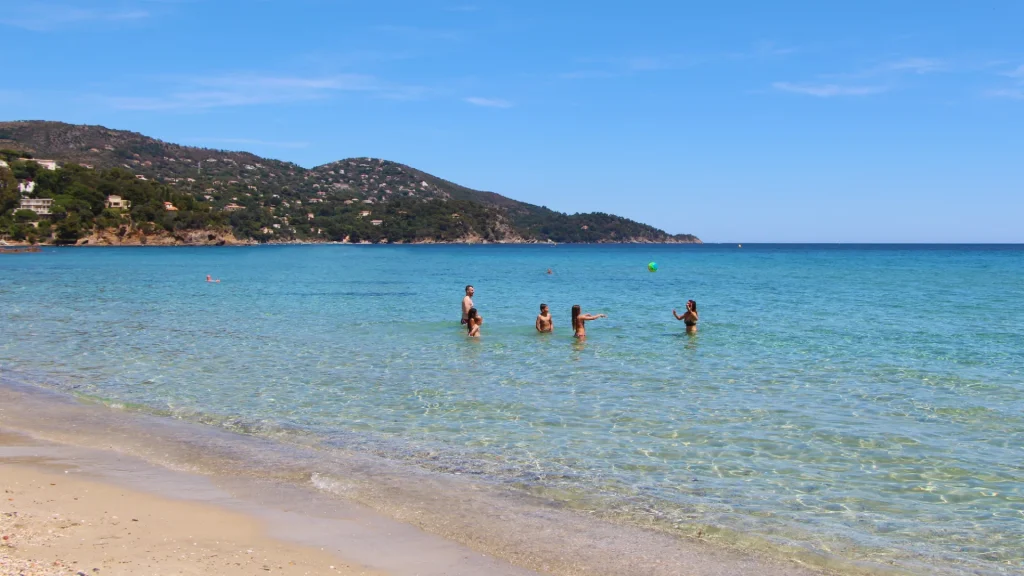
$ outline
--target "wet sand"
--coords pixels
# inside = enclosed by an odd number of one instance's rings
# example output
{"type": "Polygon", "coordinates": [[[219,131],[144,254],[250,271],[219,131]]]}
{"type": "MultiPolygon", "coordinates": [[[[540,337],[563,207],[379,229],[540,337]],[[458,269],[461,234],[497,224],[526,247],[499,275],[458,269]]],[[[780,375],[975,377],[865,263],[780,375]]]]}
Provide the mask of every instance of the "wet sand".
{"type": "Polygon", "coordinates": [[[224,575],[279,574],[289,576],[316,575],[338,575],[347,576],[381,574],[347,562],[327,552],[295,544],[278,541],[267,536],[262,521],[212,506],[170,500],[108,484],[82,480],[73,474],[40,471],[45,462],[27,459],[2,459],[0,466],[0,485],[3,491],[0,506],[0,576],[54,575],[141,575],[145,574],[224,575]]]}
{"type": "Polygon", "coordinates": [[[723,576],[729,575],[796,576],[829,573],[824,567],[810,568],[798,560],[768,556],[755,550],[730,549],[699,539],[681,539],[650,530],[607,522],[471,480],[438,475],[357,454],[342,455],[217,430],[209,427],[84,403],[65,395],[0,385],[0,435],[0,479],[5,489],[22,491],[18,498],[33,502],[31,533],[69,533],[73,538],[50,537],[45,546],[22,547],[9,551],[18,562],[72,563],[75,570],[35,574],[90,573],[101,549],[118,558],[97,574],[146,574],[148,566],[160,566],[159,574],[221,574],[274,572],[289,574],[388,574],[392,576],[476,576],[582,575],[723,576]],[[108,495],[112,505],[77,509],[85,490],[108,495]],[[86,523],[54,528],[59,519],[82,520],[86,523]],[[135,502],[150,511],[149,521],[139,517],[135,502]],[[161,518],[179,518],[167,529],[155,522],[161,518]],[[187,529],[198,524],[192,517],[202,517],[202,531],[187,529]],[[135,568],[117,573],[120,560],[135,568]],[[194,512],[172,515],[177,506],[194,512]],[[75,537],[95,544],[70,544],[75,537]]]}

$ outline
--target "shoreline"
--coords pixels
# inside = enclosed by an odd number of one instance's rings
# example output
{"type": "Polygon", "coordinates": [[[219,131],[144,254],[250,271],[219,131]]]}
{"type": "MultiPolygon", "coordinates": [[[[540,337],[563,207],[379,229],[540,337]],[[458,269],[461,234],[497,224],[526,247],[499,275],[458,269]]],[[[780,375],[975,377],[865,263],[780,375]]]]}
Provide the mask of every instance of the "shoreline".
{"type": "Polygon", "coordinates": [[[27,247],[31,246],[48,247],[206,247],[284,245],[493,245],[557,245],[561,244],[578,245],[606,245],[611,244],[634,245],[699,245],[704,243],[699,239],[693,241],[681,240],[653,241],[638,239],[632,239],[616,242],[567,242],[561,243],[543,240],[530,240],[518,238],[496,241],[483,240],[476,237],[469,237],[456,241],[440,241],[431,239],[419,240],[411,242],[371,242],[367,241],[357,242],[318,240],[291,240],[260,242],[236,238],[231,231],[202,229],[184,231],[174,234],[170,233],[154,234],[149,236],[134,234],[119,236],[108,230],[97,231],[72,243],[63,244],[47,243],[30,243],[25,241],[5,240],[7,247],[27,247]]]}
{"type": "Polygon", "coordinates": [[[73,244],[46,244],[8,241],[8,247],[28,247],[32,246],[54,248],[95,248],[122,247],[126,248],[147,247],[236,247],[259,246],[309,246],[332,245],[359,246],[410,246],[443,245],[471,246],[476,245],[540,245],[547,246],[570,245],[574,246],[597,245],[703,245],[704,242],[675,241],[669,242],[637,241],[615,242],[564,242],[560,243],[540,241],[432,241],[398,242],[363,242],[309,241],[256,242],[240,241],[220,243],[199,242],[177,243],[144,243],[140,242],[120,243],[103,243],[81,242],[73,244]]]}
{"type": "MultiPolygon", "coordinates": [[[[76,450],[101,450],[109,456],[139,458],[171,475],[173,470],[186,470],[223,484],[230,478],[258,478],[261,485],[272,484],[288,494],[288,507],[309,499],[327,499],[334,504],[359,507],[428,538],[436,538],[504,565],[510,574],[535,573],[570,576],[575,574],[676,575],[682,565],[690,575],[759,573],[763,576],[837,574],[825,561],[812,569],[795,554],[788,560],[753,549],[737,549],[699,538],[682,538],[646,528],[613,523],[581,513],[538,496],[513,495],[457,476],[449,478],[364,454],[347,454],[339,458],[293,445],[280,446],[267,439],[248,437],[195,424],[91,404],[56,392],[19,385],[0,385],[0,404],[14,409],[0,410],[0,427],[76,450]],[[310,452],[308,460],[294,459],[299,452],[310,452]],[[313,469],[299,463],[312,462],[313,469]]],[[[342,555],[377,569],[387,568],[355,556],[357,550],[341,550],[342,555]]],[[[852,570],[846,565],[840,573],[883,573],[873,568],[852,570]]]]}
{"type": "Polygon", "coordinates": [[[138,574],[145,569],[177,574],[200,574],[241,575],[262,571],[289,576],[311,575],[386,576],[383,572],[368,570],[323,550],[270,537],[263,521],[253,516],[224,509],[213,504],[168,499],[151,493],[134,490],[98,478],[86,467],[79,467],[75,457],[61,458],[48,446],[38,444],[25,436],[0,433],[0,483],[5,493],[0,505],[0,575],[138,574]]]}

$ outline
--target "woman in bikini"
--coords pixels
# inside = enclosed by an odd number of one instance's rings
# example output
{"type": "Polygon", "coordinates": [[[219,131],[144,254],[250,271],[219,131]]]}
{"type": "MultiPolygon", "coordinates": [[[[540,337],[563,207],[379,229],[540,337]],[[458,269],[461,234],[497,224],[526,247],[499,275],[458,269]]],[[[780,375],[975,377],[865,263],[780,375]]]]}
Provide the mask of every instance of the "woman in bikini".
{"type": "Polygon", "coordinates": [[[676,319],[684,322],[688,333],[695,333],[697,330],[697,324],[699,319],[697,309],[697,303],[692,299],[686,302],[686,312],[682,315],[678,314],[674,308],[672,312],[676,319]]]}
{"type": "Polygon", "coordinates": [[[480,337],[480,327],[483,322],[483,318],[478,313],[477,309],[475,307],[468,310],[467,317],[465,322],[468,330],[468,336],[476,338],[480,337]]]}
{"type": "Polygon", "coordinates": [[[581,340],[586,339],[585,321],[595,320],[599,318],[606,318],[607,314],[600,314],[594,315],[586,314],[582,314],[580,305],[574,305],[572,308],[572,325],[574,332],[574,337],[581,340]]]}

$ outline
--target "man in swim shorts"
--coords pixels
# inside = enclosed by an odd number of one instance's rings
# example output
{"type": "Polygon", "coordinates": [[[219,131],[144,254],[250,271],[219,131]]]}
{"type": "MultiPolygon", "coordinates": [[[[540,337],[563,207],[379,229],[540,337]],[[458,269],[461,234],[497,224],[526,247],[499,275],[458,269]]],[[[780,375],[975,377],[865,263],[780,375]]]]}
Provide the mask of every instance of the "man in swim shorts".
{"type": "Polygon", "coordinates": [[[468,314],[470,309],[474,308],[474,303],[472,297],[476,291],[472,285],[467,285],[465,288],[465,296],[462,301],[461,324],[464,325],[467,323],[468,314]]]}
{"type": "Polygon", "coordinates": [[[540,313],[537,317],[535,323],[536,330],[540,333],[549,333],[553,332],[553,320],[550,314],[549,309],[547,304],[540,304],[540,313]]]}

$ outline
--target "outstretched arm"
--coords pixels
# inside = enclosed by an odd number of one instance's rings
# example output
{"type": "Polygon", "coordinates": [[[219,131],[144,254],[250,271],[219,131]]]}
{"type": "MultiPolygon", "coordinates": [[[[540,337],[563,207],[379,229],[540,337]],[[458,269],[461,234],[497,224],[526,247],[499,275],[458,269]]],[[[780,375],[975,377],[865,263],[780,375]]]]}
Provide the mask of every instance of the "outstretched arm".
{"type": "Polygon", "coordinates": [[[672,311],[672,312],[674,316],[677,320],[682,321],[684,318],[684,316],[680,316],[674,308],[672,311]]]}
{"type": "Polygon", "coordinates": [[[587,314],[583,315],[580,315],[579,318],[585,321],[589,321],[594,320],[601,318],[605,318],[608,316],[605,314],[600,314],[594,315],[587,314]]]}

